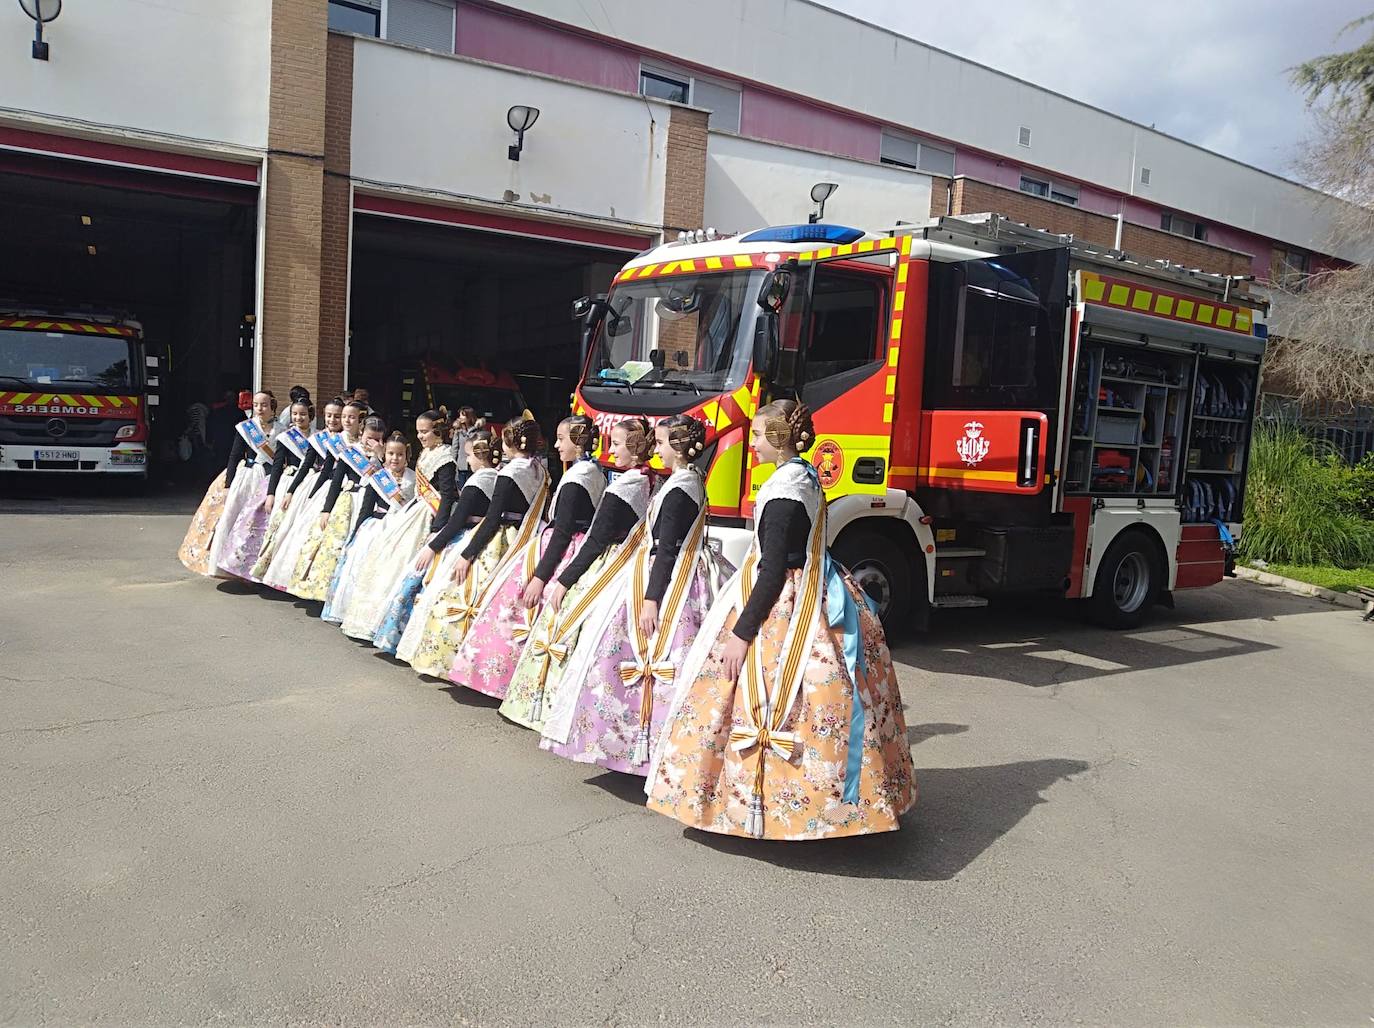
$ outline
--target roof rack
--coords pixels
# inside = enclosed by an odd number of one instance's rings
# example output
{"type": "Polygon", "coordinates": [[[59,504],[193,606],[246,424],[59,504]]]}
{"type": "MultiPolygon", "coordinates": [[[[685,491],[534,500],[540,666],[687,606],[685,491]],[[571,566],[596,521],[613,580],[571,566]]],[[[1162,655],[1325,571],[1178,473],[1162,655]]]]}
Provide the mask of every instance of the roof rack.
{"type": "Polygon", "coordinates": [[[70,310],[59,307],[43,307],[11,300],[0,299],[0,316],[10,318],[79,321],[101,324],[115,324],[135,326],[141,329],[142,325],[130,312],[107,309],[70,310]]]}
{"type": "Polygon", "coordinates": [[[1248,280],[1248,276],[1232,276],[1204,271],[1166,260],[1153,260],[1134,256],[1122,251],[1076,240],[1074,236],[1031,227],[994,213],[936,216],[924,224],[900,223],[885,234],[912,235],[930,241],[939,241],[968,248],[1010,253],[1067,246],[1076,261],[1109,270],[1123,271],[1215,294],[1232,302],[1267,309],[1268,303],[1261,298],[1236,292],[1235,283],[1248,280]]]}

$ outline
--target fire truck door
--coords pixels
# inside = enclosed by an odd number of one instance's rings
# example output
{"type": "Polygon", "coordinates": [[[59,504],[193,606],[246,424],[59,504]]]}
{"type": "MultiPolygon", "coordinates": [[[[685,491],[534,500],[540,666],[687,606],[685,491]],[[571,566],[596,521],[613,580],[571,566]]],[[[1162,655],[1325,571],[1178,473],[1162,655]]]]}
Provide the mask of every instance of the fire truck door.
{"type": "Polygon", "coordinates": [[[1052,469],[1061,381],[1064,370],[1064,317],[1068,286],[1068,250],[1060,248],[931,265],[919,483],[931,487],[1032,495],[1043,492],[1052,469]]]}
{"type": "MultiPolygon", "coordinates": [[[[893,264],[897,257],[889,248],[858,256],[851,247],[844,256],[802,260],[797,278],[802,288],[794,288],[782,313],[781,325],[783,381],[778,382],[773,395],[796,395],[812,410],[817,439],[806,456],[815,465],[828,499],[851,494],[884,495],[889,474],[892,396],[887,394],[887,347],[892,314],[893,264]]],[[[756,488],[765,478],[756,472],[751,483],[756,488]]]]}

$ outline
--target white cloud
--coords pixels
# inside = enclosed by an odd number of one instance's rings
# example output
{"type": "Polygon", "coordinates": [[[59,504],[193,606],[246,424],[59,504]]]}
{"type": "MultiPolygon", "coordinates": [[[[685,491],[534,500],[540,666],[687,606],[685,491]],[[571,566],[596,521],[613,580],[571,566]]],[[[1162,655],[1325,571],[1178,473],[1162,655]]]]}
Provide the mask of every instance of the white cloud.
{"type": "Polygon", "coordinates": [[[956,4],[913,3],[909,0],[818,0],[828,6],[1259,167],[1287,175],[1308,127],[1305,103],[1288,82],[1287,69],[1316,55],[1352,48],[1364,39],[1364,30],[1337,38],[1344,25],[1374,9],[1374,0],[1327,0],[1303,4],[1233,0],[1157,0],[1153,2],[1040,0],[1013,5],[1002,0],[963,0],[956,4]]]}

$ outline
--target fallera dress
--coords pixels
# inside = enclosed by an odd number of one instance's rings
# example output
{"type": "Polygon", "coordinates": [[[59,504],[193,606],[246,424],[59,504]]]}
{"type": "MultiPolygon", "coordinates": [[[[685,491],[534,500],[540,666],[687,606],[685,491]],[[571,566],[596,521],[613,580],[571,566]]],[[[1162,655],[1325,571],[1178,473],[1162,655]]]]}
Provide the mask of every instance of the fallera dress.
{"type": "Polygon", "coordinates": [[[242,429],[252,418],[241,423],[232,443],[226,477],[226,493],[223,511],[216,527],[210,550],[210,573],[218,577],[232,577],[235,573],[226,567],[231,557],[236,540],[235,533],[242,512],[265,499],[271,461],[275,459],[274,441],[277,430],[275,419],[256,423],[267,439],[267,445],[273,448],[271,457],[250,447],[244,437],[242,429]]]}
{"type": "Polygon", "coordinates": [[[649,529],[627,567],[605,590],[605,596],[583,627],[542,731],[541,748],[565,758],[639,776],[646,775],[652,741],[658,737],[672,700],[676,672],[696,636],[721,580],[719,566],[705,540],[704,480],[694,468],[675,471],[658,490],[648,516],[649,529]],[[659,603],[660,625],[653,637],[646,637],[638,624],[644,600],[659,603]]]}
{"type": "Polygon", "coordinates": [[[360,489],[354,528],[338,564],[320,617],[322,621],[335,624],[341,623],[356,594],[356,587],[362,571],[383,541],[388,520],[398,517],[405,504],[412,500],[415,490],[414,472],[407,468],[398,482],[401,490],[395,503],[385,500],[365,481],[360,489]]]}
{"type": "Polygon", "coordinates": [[[481,613],[477,615],[448,672],[449,680],[501,700],[538,614],[538,608],[526,608],[521,597],[531,576],[549,582],[575,557],[606,488],[606,475],[592,458],[576,460],[562,476],[551,503],[552,521],[534,539],[504,562],[481,613]]]}
{"type": "Polygon", "coordinates": [[[358,573],[350,601],[340,609],[342,632],[351,638],[372,640],[386,614],[391,594],[413,564],[418,551],[428,537],[438,532],[447,522],[457,494],[455,483],[456,468],[450,447],[442,444],[421,451],[412,480],[411,498],[400,509],[390,512],[384,520],[376,544],[371,547],[358,573]]]}
{"type": "Polygon", "coordinates": [[[315,530],[319,515],[327,499],[338,460],[331,454],[323,459],[316,474],[300,477],[292,489],[292,511],[289,529],[279,536],[280,540],[262,579],[263,583],[281,591],[288,591],[301,552],[315,530]]]}
{"type": "Polygon", "coordinates": [[[241,511],[232,530],[229,552],[221,566],[225,573],[244,579],[249,579],[267,541],[272,522],[279,512],[279,505],[301,460],[279,438],[276,453],[267,471],[265,486],[259,498],[255,496],[241,511]],[[270,514],[266,508],[267,496],[274,497],[274,509],[270,514]]]}
{"type": "Polygon", "coordinates": [[[653,475],[640,466],[623,472],[606,489],[581,548],[556,579],[568,590],[557,612],[546,604],[541,610],[516,665],[499,712],[511,722],[539,731],[549,710],[553,708],[567,663],[577,646],[580,631],[597,604],[610,595],[634,555],[642,537],[653,485],[653,475]]]}
{"type": "Polygon", "coordinates": [[[482,468],[468,476],[445,526],[425,545],[436,554],[426,571],[409,569],[391,596],[381,626],[373,638],[373,644],[380,650],[409,662],[420,640],[429,610],[451,579],[453,565],[459,557],[468,535],[486,514],[497,478],[495,468],[482,468]]]}
{"type": "Polygon", "coordinates": [[[472,562],[463,584],[448,580],[426,614],[424,627],[409,662],[418,673],[444,679],[474,619],[484,606],[491,583],[495,581],[508,554],[518,551],[538,533],[548,492],[548,474],[542,460],[520,456],[508,462],[499,472],[488,510],[481,523],[468,535],[460,554],[472,562]]]}
{"type": "Polygon", "coordinates": [[[852,579],[825,551],[825,504],[814,468],[797,458],[781,465],[760,490],[755,509],[756,537],[742,566],[721,591],[679,673],[673,702],[653,755],[646,784],[649,808],[697,829],[723,834],[777,840],[809,840],[897,830],[900,816],[915,803],[916,788],[901,701],[881,625],[852,579]],[[736,628],[752,643],[737,682],[723,675],[722,652],[736,628]]]}
{"type": "Polygon", "coordinates": [[[335,572],[356,521],[361,489],[366,488],[359,473],[342,458],[336,461],[333,476],[320,513],[328,515],[323,529],[315,518],[309,528],[309,534],[299,553],[287,591],[301,599],[317,601],[325,600],[335,572]]]}

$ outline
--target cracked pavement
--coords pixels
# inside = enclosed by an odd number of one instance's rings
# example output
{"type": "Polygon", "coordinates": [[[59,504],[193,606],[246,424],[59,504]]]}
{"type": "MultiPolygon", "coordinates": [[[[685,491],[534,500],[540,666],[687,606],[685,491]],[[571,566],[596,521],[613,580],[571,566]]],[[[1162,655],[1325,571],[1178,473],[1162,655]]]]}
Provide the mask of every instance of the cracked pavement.
{"type": "Polygon", "coordinates": [[[174,560],[187,515],[129,501],[73,514],[0,513],[7,604],[0,630],[0,1023],[690,1024],[1285,1023],[1367,1024],[1374,1013],[1374,903],[1368,726],[1374,718],[1374,629],[1354,612],[1242,582],[1184,596],[1140,630],[1119,635],[1086,627],[1062,606],[1034,603],[952,613],[895,650],[922,797],[898,835],[806,844],[759,844],[698,834],[642,809],[636,782],[545,755],[484,698],[422,681],[282,599],[187,575],[174,560]]]}

